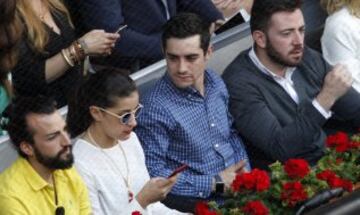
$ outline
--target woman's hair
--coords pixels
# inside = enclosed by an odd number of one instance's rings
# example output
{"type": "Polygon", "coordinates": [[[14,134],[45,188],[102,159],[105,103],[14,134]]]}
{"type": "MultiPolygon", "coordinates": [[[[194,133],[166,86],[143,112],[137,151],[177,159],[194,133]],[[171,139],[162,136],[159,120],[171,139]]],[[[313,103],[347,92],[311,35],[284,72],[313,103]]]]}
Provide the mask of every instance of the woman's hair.
{"type": "Polygon", "coordinates": [[[8,73],[11,68],[16,64],[18,51],[18,45],[21,39],[22,27],[19,21],[16,17],[16,1],[0,0],[0,12],[1,16],[0,23],[0,82],[5,88],[9,96],[11,95],[11,87],[10,83],[8,79],[8,73]]]}
{"type": "Polygon", "coordinates": [[[137,90],[135,83],[131,78],[111,69],[104,69],[93,74],[78,87],[74,97],[70,99],[68,107],[67,124],[69,132],[73,139],[85,131],[91,124],[93,120],[89,110],[90,106],[96,106],[106,109],[115,106],[118,99],[127,97],[137,90]]]}
{"type": "MultiPolygon", "coordinates": [[[[40,52],[44,52],[44,49],[48,41],[49,37],[48,33],[46,30],[44,25],[38,16],[33,9],[29,1],[30,0],[16,0],[17,4],[16,7],[20,17],[25,24],[27,31],[27,37],[31,42],[32,47],[36,50],[40,52]]],[[[64,4],[59,0],[41,0],[44,5],[49,8],[50,12],[58,11],[66,15],[71,26],[73,26],[70,17],[70,15],[64,4]]]]}
{"type": "Polygon", "coordinates": [[[347,7],[352,15],[357,17],[360,18],[360,1],[358,0],[321,0],[321,4],[322,6],[328,13],[330,15],[335,12],[344,7],[347,7]]]}

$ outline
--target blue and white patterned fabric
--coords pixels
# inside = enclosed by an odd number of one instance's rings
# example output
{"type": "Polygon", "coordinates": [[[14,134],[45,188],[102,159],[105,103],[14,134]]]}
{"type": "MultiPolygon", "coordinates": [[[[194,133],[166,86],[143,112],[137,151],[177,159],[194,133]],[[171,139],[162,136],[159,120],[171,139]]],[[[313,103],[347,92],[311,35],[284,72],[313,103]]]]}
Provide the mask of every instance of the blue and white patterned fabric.
{"type": "MultiPolygon", "coordinates": [[[[161,176],[166,177],[170,175],[172,171],[182,164],[186,164],[190,167],[181,174],[171,192],[176,195],[190,196],[194,197],[207,198],[211,193],[213,176],[217,174],[229,166],[241,160],[248,159],[244,146],[240,138],[232,127],[233,122],[228,109],[228,102],[229,96],[226,88],[221,78],[214,71],[205,70],[205,94],[204,98],[195,88],[181,89],[177,88],[171,81],[167,74],[158,81],[155,87],[150,94],[146,95],[143,101],[144,107],[142,114],[138,118],[138,125],[135,131],[138,135],[141,141],[146,157],[146,163],[151,177],[161,176]]],[[[246,168],[250,169],[249,163],[246,168]]]]}

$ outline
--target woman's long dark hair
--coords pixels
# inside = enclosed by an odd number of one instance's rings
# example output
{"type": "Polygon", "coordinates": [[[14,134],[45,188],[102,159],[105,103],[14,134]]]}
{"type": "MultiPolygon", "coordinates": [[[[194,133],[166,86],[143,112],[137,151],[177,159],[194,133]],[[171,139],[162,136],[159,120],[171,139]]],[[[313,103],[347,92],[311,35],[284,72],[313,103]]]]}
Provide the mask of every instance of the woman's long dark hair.
{"type": "Polygon", "coordinates": [[[126,97],[137,90],[135,83],[131,78],[120,73],[109,69],[104,69],[90,76],[84,83],[80,85],[74,96],[70,101],[68,107],[67,124],[69,132],[73,139],[85,131],[91,124],[93,120],[89,110],[90,106],[96,106],[104,108],[109,108],[114,106],[117,99],[126,97]]]}

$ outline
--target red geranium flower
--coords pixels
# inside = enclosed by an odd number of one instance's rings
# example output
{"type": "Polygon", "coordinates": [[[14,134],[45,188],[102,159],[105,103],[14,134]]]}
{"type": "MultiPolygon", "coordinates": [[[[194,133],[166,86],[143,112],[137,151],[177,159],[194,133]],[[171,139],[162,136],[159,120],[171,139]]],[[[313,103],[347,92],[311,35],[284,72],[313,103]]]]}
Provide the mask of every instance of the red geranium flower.
{"type": "Polygon", "coordinates": [[[255,190],[259,192],[261,192],[267,190],[270,186],[270,179],[266,171],[261,170],[257,169],[254,169],[250,172],[237,175],[231,186],[234,192],[239,192],[243,187],[247,190],[255,190]]]}
{"type": "Polygon", "coordinates": [[[337,132],[337,133],[333,135],[329,135],[326,140],[327,146],[332,147],[337,145],[338,144],[344,144],[349,142],[349,139],[347,134],[343,132],[337,132]]]}
{"type": "Polygon", "coordinates": [[[198,215],[216,215],[218,214],[214,211],[212,211],[210,210],[208,205],[207,202],[206,202],[201,201],[197,202],[195,209],[195,214],[198,215]]]}
{"type": "Polygon", "coordinates": [[[334,176],[336,177],[329,178],[327,181],[329,185],[331,188],[335,188],[342,187],[343,183],[341,179],[341,178],[338,177],[338,176],[334,176]]]}
{"type": "Polygon", "coordinates": [[[303,188],[301,183],[297,181],[295,182],[289,182],[284,184],[283,186],[283,190],[281,194],[281,199],[287,203],[290,207],[293,207],[299,202],[305,201],[308,197],[307,193],[306,192],[303,188]]]}
{"type": "Polygon", "coordinates": [[[337,153],[338,151],[339,153],[347,151],[350,147],[350,144],[346,144],[348,143],[344,144],[338,144],[335,149],[337,153]]]}
{"type": "Polygon", "coordinates": [[[318,179],[327,181],[331,178],[337,177],[336,176],[335,172],[332,171],[327,169],[327,170],[322,171],[322,172],[317,174],[316,176],[318,179]]]}
{"type": "Polygon", "coordinates": [[[310,169],[307,161],[303,159],[289,159],[285,164],[284,169],[290,178],[304,178],[310,171],[310,169]]]}
{"type": "Polygon", "coordinates": [[[269,209],[260,201],[249,201],[242,209],[242,210],[245,214],[254,215],[268,215],[269,213],[269,209]]]}
{"type": "Polygon", "coordinates": [[[352,192],[353,190],[353,185],[351,181],[343,179],[342,182],[342,187],[349,192],[352,192]]]}
{"type": "Polygon", "coordinates": [[[351,192],[353,189],[353,185],[351,181],[344,179],[342,179],[337,176],[333,177],[335,178],[330,178],[327,182],[330,187],[333,188],[342,188],[348,191],[349,192],[351,192]]]}
{"type": "Polygon", "coordinates": [[[269,189],[270,185],[270,179],[266,171],[263,171],[258,169],[254,169],[252,172],[253,176],[254,175],[256,183],[255,182],[255,187],[256,191],[261,192],[269,189]]]}
{"type": "Polygon", "coordinates": [[[238,174],[237,174],[231,185],[232,189],[234,192],[239,191],[242,185],[242,175],[238,174]]]}
{"type": "Polygon", "coordinates": [[[327,181],[328,185],[332,188],[339,188],[339,187],[343,188],[349,192],[351,192],[353,189],[353,185],[351,181],[344,179],[342,179],[336,175],[333,171],[329,170],[326,170],[322,172],[316,175],[316,176],[318,179],[327,181]]]}
{"type": "Polygon", "coordinates": [[[328,147],[335,148],[336,151],[339,152],[343,152],[347,151],[350,145],[350,141],[348,136],[346,133],[342,132],[337,132],[337,133],[333,135],[329,135],[326,142],[328,147]]]}
{"type": "Polygon", "coordinates": [[[253,175],[251,171],[250,173],[243,173],[242,176],[242,183],[245,188],[249,190],[254,188],[256,184],[254,183],[256,183],[255,179],[254,174],[253,175]]]}
{"type": "Polygon", "coordinates": [[[350,141],[349,148],[353,149],[357,149],[360,148],[360,142],[358,142],[352,141],[351,143],[350,141]]]}

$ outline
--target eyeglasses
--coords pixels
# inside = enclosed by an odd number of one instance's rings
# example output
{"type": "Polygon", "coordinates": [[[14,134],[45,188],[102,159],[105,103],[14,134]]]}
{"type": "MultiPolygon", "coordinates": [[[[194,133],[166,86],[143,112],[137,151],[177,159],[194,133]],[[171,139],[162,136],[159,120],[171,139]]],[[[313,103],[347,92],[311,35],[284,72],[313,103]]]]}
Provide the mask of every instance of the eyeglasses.
{"type": "Polygon", "coordinates": [[[142,103],[141,105],[140,103],[133,111],[124,113],[125,114],[119,115],[117,114],[100,107],[98,107],[99,109],[100,110],[105,112],[119,119],[120,123],[125,124],[123,125],[128,125],[130,122],[132,115],[133,115],[135,119],[139,116],[143,107],[142,103]]]}
{"type": "Polygon", "coordinates": [[[55,215],[65,215],[65,211],[64,207],[60,206],[58,206],[55,211],[55,215]]]}

